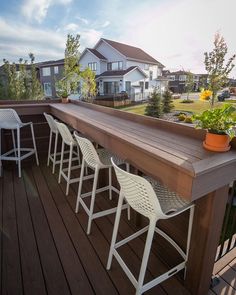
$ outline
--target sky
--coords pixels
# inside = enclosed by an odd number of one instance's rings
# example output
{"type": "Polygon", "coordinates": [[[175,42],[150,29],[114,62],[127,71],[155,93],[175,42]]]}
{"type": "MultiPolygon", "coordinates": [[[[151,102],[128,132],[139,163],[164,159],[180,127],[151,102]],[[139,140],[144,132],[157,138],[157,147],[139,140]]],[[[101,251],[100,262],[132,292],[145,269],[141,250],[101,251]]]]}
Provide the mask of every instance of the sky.
{"type": "MultiPolygon", "coordinates": [[[[236,34],[235,30],[236,0],[102,0],[1,0],[0,5],[0,65],[3,58],[17,62],[20,57],[28,60],[28,53],[33,52],[36,58],[36,62],[63,58],[67,34],[80,34],[80,51],[87,47],[93,47],[101,37],[139,47],[164,64],[166,69],[173,70],[189,70],[195,73],[204,73],[204,52],[212,51],[214,36],[217,31],[223,35],[228,46],[228,58],[236,51],[236,34]]],[[[230,75],[236,78],[236,68],[230,75]]]]}

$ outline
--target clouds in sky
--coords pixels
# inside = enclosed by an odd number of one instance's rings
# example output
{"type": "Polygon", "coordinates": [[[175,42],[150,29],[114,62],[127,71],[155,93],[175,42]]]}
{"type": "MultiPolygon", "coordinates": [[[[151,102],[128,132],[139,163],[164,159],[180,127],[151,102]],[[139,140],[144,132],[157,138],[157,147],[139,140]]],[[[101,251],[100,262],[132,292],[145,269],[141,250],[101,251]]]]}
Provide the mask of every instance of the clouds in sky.
{"type": "MultiPolygon", "coordinates": [[[[233,22],[235,17],[236,5],[235,0],[148,0],[144,1],[136,0],[125,1],[121,0],[96,0],[92,1],[80,0],[23,0],[19,5],[19,13],[11,17],[9,13],[0,15],[0,55],[11,60],[15,60],[31,51],[35,54],[37,58],[42,60],[62,58],[64,50],[67,33],[81,34],[81,48],[94,46],[98,39],[102,37],[122,42],[142,48],[170,69],[185,69],[200,73],[204,71],[203,53],[212,49],[214,36],[217,30],[224,36],[228,45],[230,54],[236,52],[236,40],[233,22]]],[[[9,0],[9,7],[12,1],[9,0]]],[[[236,76],[236,70],[233,75],[236,76]]]]}

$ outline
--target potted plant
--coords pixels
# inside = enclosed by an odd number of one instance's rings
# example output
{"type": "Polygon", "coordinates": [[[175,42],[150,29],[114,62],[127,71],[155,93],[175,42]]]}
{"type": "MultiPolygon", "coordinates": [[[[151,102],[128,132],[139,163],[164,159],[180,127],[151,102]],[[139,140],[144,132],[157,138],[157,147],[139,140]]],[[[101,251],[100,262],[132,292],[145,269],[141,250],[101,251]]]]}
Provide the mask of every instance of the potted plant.
{"type": "Polygon", "coordinates": [[[205,111],[200,114],[193,115],[193,119],[196,124],[196,128],[206,129],[207,131],[205,140],[203,143],[204,148],[208,150],[222,152],[227,151],[231,148],[229,144],[231,140],[235,135],[235,131],[233,128],[236,124],[236,118],[234,114],[236,108],[229,104],[227,104],[220,108],[210,109],[205,111]]]}
{"type": "Polygon", "coordinates": [[[56,82],[57,91],[57,95],[62,98],[61,99],[62,103],[68,103],[69,99],[68,98],[70,94],[69,89],[68,81],[66,79],[62,79],[56,82]]]}

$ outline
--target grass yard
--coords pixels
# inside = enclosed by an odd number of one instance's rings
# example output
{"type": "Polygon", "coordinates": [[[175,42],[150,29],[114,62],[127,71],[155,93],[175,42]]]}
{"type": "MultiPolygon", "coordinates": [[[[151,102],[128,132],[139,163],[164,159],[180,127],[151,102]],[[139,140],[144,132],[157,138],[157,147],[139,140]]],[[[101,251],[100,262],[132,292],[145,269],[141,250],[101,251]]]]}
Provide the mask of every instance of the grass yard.
{"type": "MultiPolygon", "coordinates": [[[[208,101],[194,100],[194,102],[192,103],[182,103],[183,99],[177,99],[173,101],[174,105],[174,110],[177,111],[186,111],[194,113],[199,113],[205,110],[209,109],[210,106],[208,101]]],[[[131,112],[137,114],[144,115],[146,106],[147,106],[147,103],[143,104],[127,107],[122,108],[123,111],[131,112]]],[[[219,107],[223,105],[225,103],[221,102],[217,102],[214,106],[219,107]]],[[[235,105],[235,101],[230,101],[230,103],[234,103],[235,105]]]]}

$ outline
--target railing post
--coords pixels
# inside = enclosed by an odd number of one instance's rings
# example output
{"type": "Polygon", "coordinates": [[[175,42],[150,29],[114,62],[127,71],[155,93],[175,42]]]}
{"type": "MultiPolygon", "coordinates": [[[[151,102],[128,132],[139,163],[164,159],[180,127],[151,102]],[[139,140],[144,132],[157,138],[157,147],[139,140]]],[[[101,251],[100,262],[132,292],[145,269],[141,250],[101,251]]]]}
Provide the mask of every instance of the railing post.
{"type": "Polygon", "coordinates": [[[211,280],[215,259],[216,252],[220,237],[221,230],[228,198],[228,186],[225,186],[217,190],[202,197],[195,202],[196,205],[195,212],[190,250],[186,276],[186,287],[188,288],[192,295],[203,295],[207,294],[210,287],[211,280]]]}

